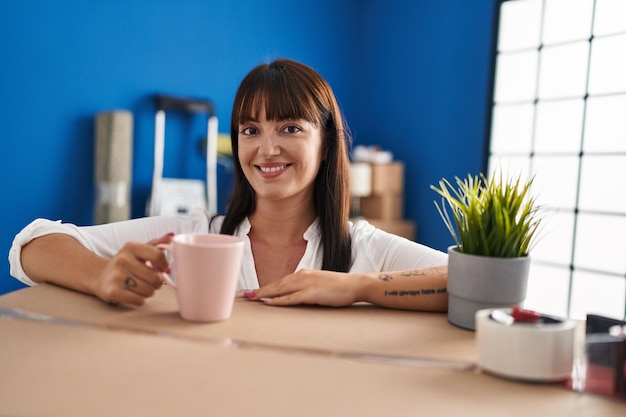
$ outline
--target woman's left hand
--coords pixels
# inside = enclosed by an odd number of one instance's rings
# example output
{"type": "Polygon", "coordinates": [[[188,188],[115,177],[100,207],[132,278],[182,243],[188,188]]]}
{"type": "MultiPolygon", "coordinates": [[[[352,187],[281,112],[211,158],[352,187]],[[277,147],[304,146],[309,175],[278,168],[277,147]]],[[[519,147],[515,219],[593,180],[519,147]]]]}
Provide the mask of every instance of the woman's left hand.
{"type": "Polygon", "coordinates": [[[244,296],[251,300],[260,300],[269,305],[282,306],[300,304],[312,304],[336,307],[349,306],[359,300],[359,276],[338,272],[315,270],[300,270],[263,287],[252,291],[244,292],[244,296]]]}

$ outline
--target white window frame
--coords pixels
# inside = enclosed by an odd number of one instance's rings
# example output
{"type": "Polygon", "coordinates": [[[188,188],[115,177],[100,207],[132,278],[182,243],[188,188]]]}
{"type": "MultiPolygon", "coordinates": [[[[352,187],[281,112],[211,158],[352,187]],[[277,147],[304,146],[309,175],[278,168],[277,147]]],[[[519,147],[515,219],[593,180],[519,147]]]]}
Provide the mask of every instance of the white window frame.
{"type": "Polygon", "coordinates": [[[534,191],[545,215],[537,244],[531,251],[531,267],[525,307],[558,316],[584,319],[588,313],[623,319],[626,315],[626,138],[626,114],[626,22],[626,4],[624,0],[502,0],[497,7],[498,34],[493,57],[493,98],[488,118],[488,135],[487,170],[535,177],[534,191]]]}

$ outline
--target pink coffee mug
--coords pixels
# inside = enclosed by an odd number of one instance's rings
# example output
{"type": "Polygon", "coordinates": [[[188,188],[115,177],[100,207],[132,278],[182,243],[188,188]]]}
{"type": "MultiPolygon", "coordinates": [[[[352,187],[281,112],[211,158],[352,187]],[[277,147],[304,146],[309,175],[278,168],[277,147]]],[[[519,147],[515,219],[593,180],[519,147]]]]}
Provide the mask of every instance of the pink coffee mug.
{"type": "Polygon", "coordinates": [[[171,254],[172,267],[175,279],[164,273],[165,280],[172,288],[176,294],[181,317],[187,320],[206,322],[226,320],[230,317],[235,296],[237,284],[241,268],[244,243],[242,239],[230,235],[212,234],[181,234],[175,236],[170,244],[162,244],[158,246],[171,254]]]}

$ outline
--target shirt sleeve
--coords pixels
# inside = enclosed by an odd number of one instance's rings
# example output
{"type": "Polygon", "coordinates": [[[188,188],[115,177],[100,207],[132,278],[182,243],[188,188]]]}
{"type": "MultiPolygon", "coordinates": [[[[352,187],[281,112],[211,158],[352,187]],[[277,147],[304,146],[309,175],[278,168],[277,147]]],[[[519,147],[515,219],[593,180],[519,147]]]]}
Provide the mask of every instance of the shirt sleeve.
{"type": "Polygon", "coordinates": [[[116,254],[125,243],[130,241],[147,242],[171,232],[176,233],[190,233],[209,232],[209,219],[207,213],[203,210],[198,209],[191,211],[188,217],[159,216],[142,218],[100,225],[80,227],[70,223],[45,219],[36,219],[19,232],[15,237],[9,252],[10,274],[27,285],[36,285],[36,283],[27,276],[21,264],[21,248],[34,239],[45,235],[59,233],[71,236],[92,252],[100,256],[109,258],[116,254]]]}
{"type": "Polygon", "coordinates": [[[365,220],[358,220],[352,227],[352,243],[353,263],[352,272],[386,272],[419,269],[437,266],[447,265],[447,254],[443,252],[376,228],[365,220]]]}

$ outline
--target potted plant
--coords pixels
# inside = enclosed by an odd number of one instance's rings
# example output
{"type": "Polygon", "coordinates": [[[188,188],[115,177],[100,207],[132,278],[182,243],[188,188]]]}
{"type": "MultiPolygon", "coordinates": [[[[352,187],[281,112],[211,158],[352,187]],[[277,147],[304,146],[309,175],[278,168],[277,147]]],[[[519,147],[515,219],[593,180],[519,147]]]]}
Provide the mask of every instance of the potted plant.
{"type": "Polygon", "coordinates": [[[461,179],[455,176],[456,186],[444,179],[439,182],[439,187],[430,187],[442,197],[441,204],[434,204],[456,244],[448,248],[448,291],[449,295],[448,320],[453,324],[471,330],[475,329],[475,314],[479,309],[518,306],[525,300],[530,262],[529,253],[540,222],[536,200],[529,194],[533,179],[522,181],[521,175],[514,179],[505,180],[502,175],[494,173],[489,180],[482,174],[461,179]]]}

